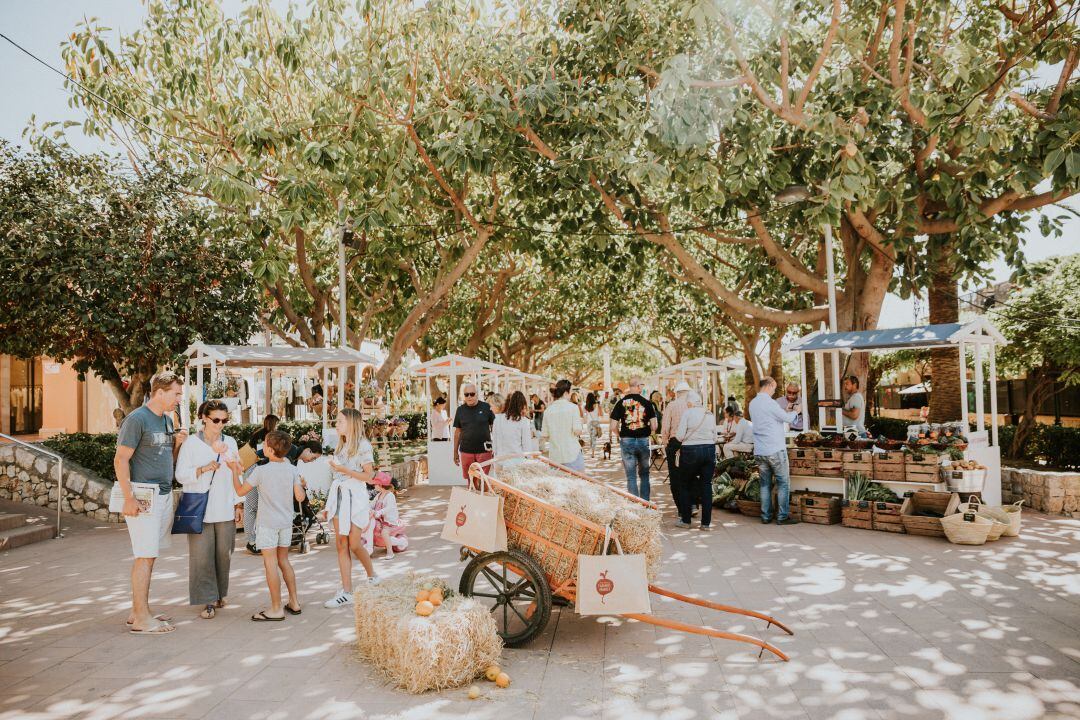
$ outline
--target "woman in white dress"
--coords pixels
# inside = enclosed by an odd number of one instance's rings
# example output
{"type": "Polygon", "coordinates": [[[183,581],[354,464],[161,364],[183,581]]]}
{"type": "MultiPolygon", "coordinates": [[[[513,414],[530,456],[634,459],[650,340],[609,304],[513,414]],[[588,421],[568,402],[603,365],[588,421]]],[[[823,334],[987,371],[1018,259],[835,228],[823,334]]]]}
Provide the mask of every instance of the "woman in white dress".
{"type": "Polygon", "coordinates": [[[336,538],[337,556],[342,585],[337,594],[323,604],[328,608],[336,608],[352,604],[352,555],[362,564],[370,581],[378,582],[368,548],[372,546],[374,522],[367,484],[375,475],[373,449],[364,432],[364,424],[360,411],[346,407],[337,414],[336,427],[339,440],[337,450],[327,462],[334,473],[324,512],[331,520],[336,538]]]}
{"type": "Polygon", "coordinates": [[[586,427],[592,456],[595,457],[596,442],[602,435],[603,424],[601,413],[601,405],[595,393],[589,392],[586,397],[584,408],[584,420],[586,427]]]}
{"type": "Polygon", "coordinates": [[[492,450],[496,466],[507,467],[521,462],[522,458],[504,459],[508,456],[531,452],[533,444],[533,424],[527,416],[528,402],[522,391],[515,391],[506,402],[504,411],[496,414],[492,430],[492,450]]]}
{"type": "Polygon", "coordinates": [[[450,436],[450,422],[446,408],[447,402],[445,398],[440,396],[436,398],[433,404],[433,408],[429,412],[428,420],[429,434],[429,438],[434,441],[448,441],[450,436]]]}
{"type": "Polygon", "coordinates": [[[208,493],[201,534],[187,534],[189,547],[189,601],[191,605],[203,606],[200,616],[205,619],[214,618],[217,609],[225,607],[229,586],[230,568],[236,533],[235,514],[239,499],[233,487],[233,473],[229,463],[239,459],[237,442],[222,432],[229,419],[228,408],[221,400],[207,400],[196,411],[203,428],[199,432],[188,436],[181,447],[176,462],[175,477],[187,493],[208,493]]]}

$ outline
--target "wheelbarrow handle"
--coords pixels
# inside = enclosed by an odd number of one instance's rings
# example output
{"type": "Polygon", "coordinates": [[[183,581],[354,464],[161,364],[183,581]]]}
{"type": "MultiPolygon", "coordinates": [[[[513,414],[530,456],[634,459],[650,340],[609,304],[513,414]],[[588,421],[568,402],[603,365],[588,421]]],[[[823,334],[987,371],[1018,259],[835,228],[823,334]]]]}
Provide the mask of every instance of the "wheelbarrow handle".
{"type": "Polygon", "coordinates": [[[719,604],[700,598],[685,595],[655,585],[649,584],[649,591],[655,594],[672,598],[679,601],[719,611],[752,617],[763,620],[778,627],[789,635],[794,635],[793,631],[776,619],[758,612],[731,606],[719,604]]]}
{"type": "Polygon", "coordinates": [[[747,643],[769,651],[785,662],[789,660],[788,656],[779,649],[768,643],[752,636],[726,632],[703,626],[699,626],[672,620],[657,618],[646,614],[626,613],[621,616],[657,626],[690,633],[747,643]]]}

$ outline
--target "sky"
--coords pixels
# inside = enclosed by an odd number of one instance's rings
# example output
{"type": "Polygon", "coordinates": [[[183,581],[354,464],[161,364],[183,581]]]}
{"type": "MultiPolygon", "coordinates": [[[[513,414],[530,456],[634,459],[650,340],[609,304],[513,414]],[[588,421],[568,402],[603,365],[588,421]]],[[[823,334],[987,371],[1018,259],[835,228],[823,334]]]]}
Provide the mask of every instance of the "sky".
{"type": "MultiPolygon", "coordinates": [[[[144,15],[143,4],[137,0],[0,0],[0,32],[56,67],[63,67],[59,51],[60,44],[84,17],[96,17],[106,26],[125,34],[138,28],[144,15]]],[[[0,39],[0,102],[0,137],[18,144],[23,143],[22,134],[33,114],[40,121],[81,120],[81,112],[68,106],[68,92],[64,89],[62,78],[0,39]]],[[[1065,225],[1065,234],[1060,238],[1043,238],[1037,228],[1037,216],[1033,216],[1024,237],[1024,250],[1028,261],[1033,262],[1050,256],[1080,251],[1080,220],[1072,215],[1065,225]]],[[[880,327],[902,327],[925,321],[926,304],[891,295],[886,298],[879,323],[880,327]]],[[[68,135],[72,146],[81,151],[116,150],[98,139],[84,137],[76,130],[68,135]]],[[[991,268],[994,281],[1007,280],[1011,271],[1002,258],[991,268]]],[[[227,12],[239,7],[242,0],[224,0],[227,12]]],[[[1040,79],[1057,78],[1053,68],[1040,72],[1040,79]]],[[[273,5],[284,7],[287,0],[274,0],[273,5]]],[[[1080,202],[1073,199],[1071,206],[1080,212],[1080,202]]]]}

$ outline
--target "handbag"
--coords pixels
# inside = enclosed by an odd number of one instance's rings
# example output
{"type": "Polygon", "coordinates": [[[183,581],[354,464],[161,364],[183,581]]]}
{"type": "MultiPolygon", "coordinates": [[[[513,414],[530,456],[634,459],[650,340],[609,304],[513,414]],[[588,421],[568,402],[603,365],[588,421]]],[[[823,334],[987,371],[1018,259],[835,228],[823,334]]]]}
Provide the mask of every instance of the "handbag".
{"type": "MultiPolygon", "coordinates": [[[[175,512],[171,534],[201,534],[203,530],[203,525],[209,494],[209,489],[205,492],[183,492],[175,512]]],[[[214,462],[220,462],[219,454],[214,462]]]]}

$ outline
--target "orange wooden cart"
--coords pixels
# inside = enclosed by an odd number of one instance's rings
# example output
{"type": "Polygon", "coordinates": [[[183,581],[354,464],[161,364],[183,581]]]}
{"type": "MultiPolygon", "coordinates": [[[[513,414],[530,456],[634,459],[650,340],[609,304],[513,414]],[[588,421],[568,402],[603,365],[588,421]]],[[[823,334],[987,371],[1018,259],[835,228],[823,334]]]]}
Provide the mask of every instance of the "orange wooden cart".
{"type": "MultiPolygon", "coordinates": [[[[605,536],[605,528],[490,476],[487,472],[494,460],[471,465],[470,474],[475,487],[493,491],[503,497],[508,546],[507,551],[483,552],[467,546],[462,548],[461,560],[469,560],[459,582],[460,594],[492,601],[491,609],[506,645],[513,647],[524,645],[542,632],[549,620],[554,602],[573,603],[576,599],[576,575],[578,554],[601,554],[605,536]]],[[[767,642],[755,637],[642,614],[624,614],[627,618],[679,631],[743,642],[759,647],[759,659],[765,649],[787,662],[786,654],[767,642]]],[[[652,593],[704,608],[756,618],[793,636],[788,627],[768,615],[685,595],[651,584],[649,589],[652,593]]],[[[657,506],[621,490],[596,481],[584,474],[553,462],[538,454],[530,453],[523,457],[542,462],[561,472],[586,480],[633,502],[652,508],[657,506]]]]}

